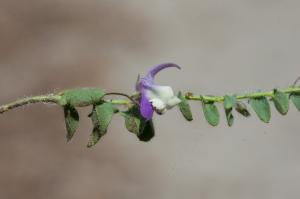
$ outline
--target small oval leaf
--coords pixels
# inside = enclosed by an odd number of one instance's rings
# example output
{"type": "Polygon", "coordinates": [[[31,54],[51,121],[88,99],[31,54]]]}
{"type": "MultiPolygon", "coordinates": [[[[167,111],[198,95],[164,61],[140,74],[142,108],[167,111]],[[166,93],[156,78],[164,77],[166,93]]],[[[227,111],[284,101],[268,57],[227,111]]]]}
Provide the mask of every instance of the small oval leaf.
{"type": "Polygon", "coordinates": [[[249,117],[250,116],[250,112],[249,112],[245,103],[241,101],[237,101],[235,105],[235,110],[242,115],[246,117],[249,117]]]}
{"type": "Polygon", "coordinates": [[[140,131],[141,121],[143,121],[141,117],[139,117],[138,109],[137,111],[136,108],[132,107],[127,111],[121,113],[125,120],[125,125],[128,131],[137,135],[138,135],[140,131]]]}
{"type": "Polygon", "coordinates": [[[107,102],[100,105],[96,105],[95,107],[96,113],[99,123],[99,127],[101,131],[102,132],[106,132],[109,125],[112,119],[113,113],[114,115],[115,109],[111,102],[107,102]]]}
{"type": "Polygon", "coordinates": [[[206,119],[209,124],[213,126],[217,126],[219,123],[220,118],[218,110],[216,106],[213,102],[204,102],[202,101],[203,112],[206,119]]]}
{"type": "Polygon", "coordinates": [[[61,100],[61,103],[66,103],[70,105],[70,106],[77,107],[87,106],[92,104],[99,103],[99,102],[104,95],[105,93],[101,89],[93,88],[83,88],[79,89],[73,89],[64,91],[58,94],[62,96],[61,100]]]}
{"type": "Polygon", "coordinates": [[[270,121],[271,115],[270,106],[268,101],[266,97],[260,97],[258,98],[251,98],[250,100],[250,104],[256,113],[260,120],[266,123],[268,123],[270,121]]]}
{"type": "Polygon", "coordinates": [[[285,115],[286,115],[289,109],[289,99],[287,94],[282,92],[275,89],[274,92],[273,100],[275,107],[280,114],[285,115]]]}
{"type": "Polygon", "coordinates": [[[93,110],[90,116],[92,120],[93,126],[93,130],[92,134],[91,134],[88,142],[87,147],[91,147],[95,145],[99,141],[102,136],[106,134],[107,130],[108,127],[112,119],[113,113],[114,115],[115,110],[114,106],[109,102],[98,105],[93,106],[93,110]]]}
{"type": "Polygon", "coordinates": [[[231,96],[225,95],[224,98],[224,107],[225,109],[229,109],[234,107],[236,103],[236,96],[231,96]]]}
{"type": "Polygon", "coordinates": [[[78,126],[79,120],[79,115],[77,111],[74,107],[68,106],[64,106],[64,115],[67,132],[67,136],[66,134],[67,141],[70,141],[71,139],[74,135],[78,126]]]}
{"type": "Polygon", "coordinates": [[[225,112],[228,126],[232,127],[230,126],[232,126],[234,121],[234,117],[232,113],[232,108],[228,108],[230,109],[225,109],[225,112]]]}
{"type": "Polygon", "coordinates": [[[299,112],[300,110],[300,94],[296,93],[294,93],[290,95],[290,97],[293,103],[299,112]]]}
{"type": "Polygon", "coordinates": [[[100,127],[95,126],[94,125],[93,130],[90,136],[89,135],[89,139],[88,142],[87,147],[90,148],[97,144],[98,142],[101,138],[103,136],[99,128],[100,127]]]}
{"type": "Polygon", "coordinates": [[[100,120],[99,122],[98,117],[96,111],[95,106],[93,106],[93,110],[92,111],[89,115],[90,119],[91,118],[93,126],[93,130],[89,137],[88,143],[87,146],[88,148],[92,147],[101,139],[102,135],[99,127],[100,125],[100,120]]]}
{"type": "Polygon", "coordinates": [[[181,101],[182,102],[178,104],[178,106],[180,110],[180,111],[184,117],[187,121],[192,121],[193,119],[193,118],[190,106],[184,95],[183,96],[181,92],[179,92],[178,95],[178,97],[181,101]]]}
{"type": "Polygon", "coordinates": [[[224,97],[224,101],[223,106],[224,104],[225,113],[227,121],[228,126],[232,126],[234,121],[234,117],[232,113],[232,110],[236,103],[236,96],[231,96],[225,95],[224,97]]]}

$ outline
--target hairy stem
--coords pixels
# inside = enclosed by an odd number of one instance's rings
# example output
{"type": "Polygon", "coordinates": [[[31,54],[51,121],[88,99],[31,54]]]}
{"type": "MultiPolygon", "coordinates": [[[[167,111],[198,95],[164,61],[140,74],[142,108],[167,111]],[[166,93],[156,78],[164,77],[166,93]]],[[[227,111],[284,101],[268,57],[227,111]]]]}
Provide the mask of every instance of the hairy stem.
{"type": "MultiPolygon", "coordinates": [[[[27,104],[40,103],[52,103],[59,104],[61,97],[60,95],[48,94],[50,95],[44,95],[29,97],[24,98],[4,105],[0,106],[0,114],[6,112],[10,110],[27,104]]],[[[192,95],[194,94],[187,93],[185,96],[186,100],[200,101],[221,102],[225,101],[224,100],[224,96],[192,95]]],[[[274,94],[274,90],[270,91],[262,92],[254,92],[243,94],[236,95],[237,100],[238,99],[244,99],[262,97],[272,97],[274,94]]],[[[121,95],[126,97],[130,99],[131,100],[106,100],[114,104],[119,105],[129,105],[133,103],[138,103],[130,96],[125,94],[115,93],[109,93],[106,95],[121,95]]],[[[300,87],[287,87],[289,88],[278,90],[287,94],[292,93],[299,93],[300,95],[300,87]]]]}
{"type": "Polygon", "coordinates": [[[25,105],[29,104],[42,102],[45,103],[58,103],[61,96],[51,94],[49,95],[45,95],[29,97],[24,98],[7,104],[0,106],[0,113],[3,113],[12,109],[25,105]]]}
{"type": "MultiPolygon", "coordinates": [[[[4,105],[0,106],[0,114],[1,114],[15,108],[29,104],[38,103],[50,103],[59,104],[60,98],[61,100],[61,95],[58,95],[50,94],[48,95],[44,95],[29,97],[24,98],[4,105]]],[[[131,101],[125,100],[107,100],[114,104],[119,105],[127,105],[131,103],[131,101]]]]}

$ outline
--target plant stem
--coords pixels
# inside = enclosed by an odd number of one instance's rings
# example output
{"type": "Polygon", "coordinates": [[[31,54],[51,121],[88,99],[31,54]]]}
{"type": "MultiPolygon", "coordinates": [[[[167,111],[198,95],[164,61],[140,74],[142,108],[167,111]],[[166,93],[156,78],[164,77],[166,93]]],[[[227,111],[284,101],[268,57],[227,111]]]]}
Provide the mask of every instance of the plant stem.
{"type": "MultiPolygon", "coordinates": [[[[246,99],[250,98],[267,97],[273,97],[274,93],[274,90],[270,91],[262,92],[261,91],[249,93],[244,94],[240,94],[236,95],[236,99],[246,99]]],[[[200,96],[192,95],[188,95],[188,94],[185,96],[187,100],[203,101],[218,102],[223,102],[224,100],[224,96],[204,96],[198,95],[200,96]]],[[[291,93],[300,93],[300,88],[298,87],[288,87],[288,88],[279,90],[277,90],[288,94],[291,93]]]]}
{"type": "MultiPolygon", "coordinates": [[[[38,103],[50,103],[59,104],[60,98],[61,100],[61,95],[58,95],[50,94],[48,95],[44,95],[29,97],[24,98],[4,105],[0,106],[0,114],[1,114],[15,108],[29,104],[38,103]]],[[[131,101],[125,100],[106,100],[114,104],[119,105],[127,105],[131,103],[131,101]]]]}
{"type": "MultiPolygon", "coordinates": [[[[104,94],[101,99],[105,97],[105,96],[112,95],[117,95],[125,97],[129,99],[130,101],[139,106],[139,103],[131,96],[135,96],[134,95],[130,96],[126,94],[117,92],[111,92],[104,94]]],[[[115,100],[110,101],[115,104],[116,102],[115,100]]],[[[118,103],[123,102],[122,100],[120,101],[119,99],[119,102],[116,103],[118,103]]],[[[127,103],[128,105],[128,102],[127,103]]]]}
{"type": "MultiPolygon", "coordinates": [[[[44,95],[29,97],[24,98],[4,105],[0,106],[0,114],[6,112],[10,110],[24,105],[36,103],[52,103],[59,104],[60,98],[61,100],[61,95],[58,95],[50,94],[48,95],[44,95]]],[[[185,98],[188,100],[199,101],[221,102],[225,101],[224,100],[224,96],[208,96],[200,95],[186,94],[185,98]]],[[[241,100],[242,99],[254,98],[261,97],[273,97],[274,93],[274,90],[270,91],[264,92],[255,92],[243,94],[236,95],[236,98],[241,100]]],[[[121,95],[127,97],[131,100],[107,100],[107,101],[117,105],[129,105],[136,102],[131,97],[124,94],[121,95]]],[[[278,90],[287,94],[292,93],[299,93],[300,95],[300,87],[287,87],[289,88],[278,90]]],[[[120,93],[110,93],[108,94],[113,94],[120,95],[120,93]]]]}
{"type": "Polygon", "coordinates": [[[61,96],[51,94],[49,95],[42,95],[38,96],[28,97],[12,102],[5,105],[0,106],[0,113],[3,113],[9,110],[25,105],[29,104],[42,102],[45,103],[58,103],[61,96]]]}

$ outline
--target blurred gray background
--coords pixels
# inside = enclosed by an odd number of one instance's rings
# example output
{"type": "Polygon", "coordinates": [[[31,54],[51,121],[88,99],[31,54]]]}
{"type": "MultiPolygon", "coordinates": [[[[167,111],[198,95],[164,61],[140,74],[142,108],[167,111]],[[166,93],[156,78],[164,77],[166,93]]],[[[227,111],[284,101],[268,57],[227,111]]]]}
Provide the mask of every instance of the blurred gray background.
{"type": "MultiPolygon", "coordinates": [[[[299,64],[300,40],[299,1],[262,0],[258,1],[219,0],[151,1],[127,0],[123,1],[61,0],[0,0],[0,104],[26,96],[43,94],[76,87],[99,87],[110,91],[132,93],[138,73],[145,74],[151,66],[165,62],[174,62],[183,67],[181,71],[170,69],[157,75],[157,82],[163,85],[171,85],[175,90],[192,91],[196,93],[219,95],[271,89],[275,87],[287,87],[300,73],[299,64]]],[[[137,198],[150,199],[154,198],[249,199],[295,199],[300,197],[300,122],[300,115],[292,105],[288,116],[282,117],[272,107],[272,119],[270,124],[262,124],[253,113],[249,120],[237,115],[233,128],[227,127],[223,112],[221,124],[215,129],[206,123],[199,103],[193,102],[194,122],[187,123],[176,108],[163,116],[155,116],[156,137],[149,143],[138,142],[136,137],[125,130],[122,117],[115,117],[107,135],[92,150],[85,147],[92,127],[86,116],[90,108],[80,108],[81,119],[78,131],[74,139],[66,145],[62,108],[53,105],[37,104],[17,109],[0,116],[0,198],[7,199],[20,198],[24,199],[41,198],[46,199],[117,198],[130,199],[137,198]]]]}

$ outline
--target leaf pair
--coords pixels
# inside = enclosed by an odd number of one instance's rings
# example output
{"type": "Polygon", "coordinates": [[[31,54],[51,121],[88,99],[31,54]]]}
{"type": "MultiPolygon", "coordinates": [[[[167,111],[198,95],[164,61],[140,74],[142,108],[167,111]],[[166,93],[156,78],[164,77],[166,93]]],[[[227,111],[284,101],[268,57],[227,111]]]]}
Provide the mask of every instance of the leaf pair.
{"type": "Polygon", "coordinates": [[[153,124],[152,120],[148,120],[144,119],[141,115],[138,107],[134,106],[133,106],[126,111],[121,113],[125,120],[125,125],[128,131],[132,133],[136,134],[136,135],[140,141],[145,141],[145,142],[149,141],[154,137],[155,133],[153,124]]]}
{"type": "MultiPolygon", "coordinates": [[[[220,120],[220,116],[217,108],[213,102],[209,101],[202,101],[203,112],[207,122],[213,126],[217,126],[218,125],[220,120]]],[[[187,121],[192,121],[193,119],[193,118],[190,106],[187,99],[186,98],[180,91],[178,94],[178,97],[181,101],[182,102],[178,104],[179,109],[184,117],[187,121]]]]}
{"type": "MultiPolygon", "coordinates": [[[[100,139],[102,136],[106,134],[107,130],[113,115],[116,111],[116,110],[111,103],[107,102],[98,105],[94,105],[93,108],[92,113],[88,116],[91,118],[93,125],[93,130],[91,134],[88,142],[87,147],[91,147],[95,145],[100,139]]],[[[74,135],[78,126],[79,120],[79,115],[77,111],[73,106],[67,105],[65,106],[64,107],[64,111],[65,121],[67,132],[67,141],[70,141],[71,139],[74,135]]]]}
{"type": "MultiPolygon", "coordinates": [[[[253,108],[260,120],[266,123],[267,123],[270,121],[271,117],[271,112],[270,105],[267,98],[265,96],[261,96],[263,97],[250,98],[249,102],[252,108],[253,108]]],[[[274,105],[276,109],[280,114],[285,115],[286,115],[289,109],[289,99],[288,94],[285,93],[281,91],[274,89],[272,98],[271,99],[274,103],[274,105]]]]}
{"type": "MultiPolygon", "coordinates": [[[[225,113],[228,126],[232,126],[234,122],[234,117],[232,112],[234,108],[237,112],[246,117],[247,117],[251,116],[247,108],[246,104],[241,101],[237,101],[236,97],[235,95],[229,96],[231,95],[225,95],[224,98],[223,105],[225,113]]],[[[219,124],[220,116],[216,105],[211,101],[207,101],[209,102],[202,101],[202,104],[204,115],[209,124],[213,126],[217,126],[219,124]]]]}

